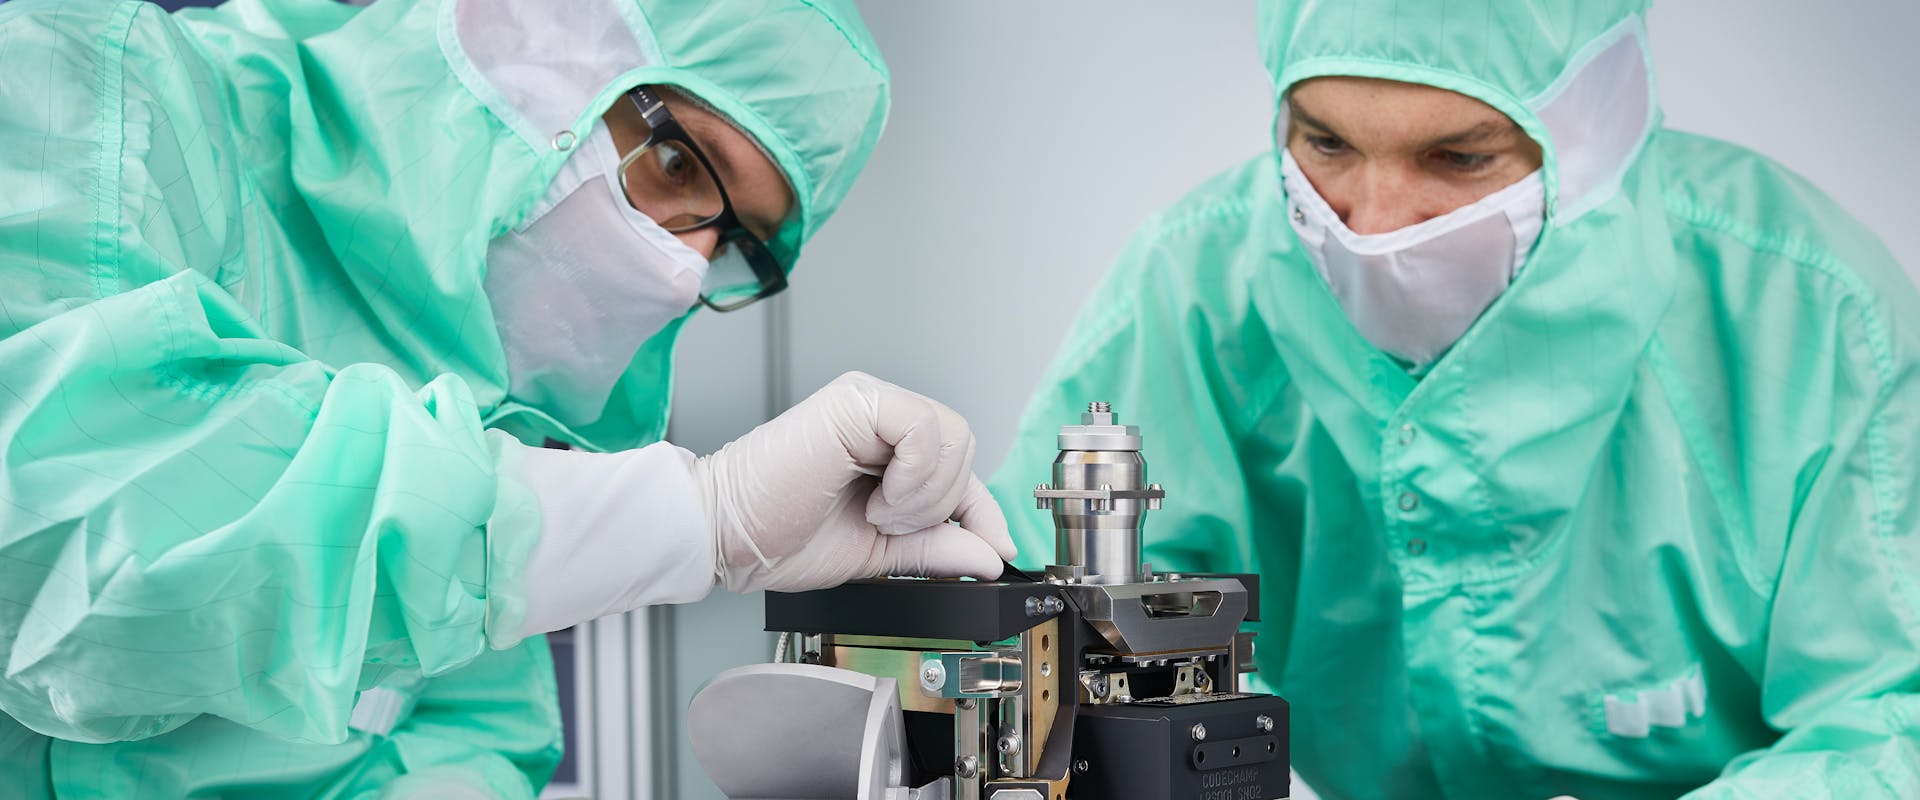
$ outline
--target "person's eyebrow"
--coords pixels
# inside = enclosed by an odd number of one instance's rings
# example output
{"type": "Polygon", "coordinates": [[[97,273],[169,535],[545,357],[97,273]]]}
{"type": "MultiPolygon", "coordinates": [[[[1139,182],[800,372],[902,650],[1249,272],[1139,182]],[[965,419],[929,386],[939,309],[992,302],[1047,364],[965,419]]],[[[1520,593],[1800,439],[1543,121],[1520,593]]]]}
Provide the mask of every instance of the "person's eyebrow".
{"type": "MultiPolygon", "coordinates": [[[[695,141],[696,146],[710,161],[723,187],[729,185],[737,185],[738,174],[728,151],[713,144],[715,137],[711,135],[714,122],[706,119],[688,120],[683,117],[680,121],[682,126],[695,141]]],[[[737,193],[729,191],[728,196],[740,218],[741,224],[757,237],[767,240],[780,228],[778,221],[770,221],[763,215],[740,205],[737,193]]]]}
{"type": "MultiPolygon", "coordinates": [[[[1424,144],[1423,148],[1439,148],[1483,143],[1521,133],[1519,125],[1508,118],[1484,120],[1463,130],[1432,139],[1424,144]]],[[[1338,138],[1343,138],[1334,127],[1305,111],[1290,98],[1288,102],[1289,114],[1303,124],[1322,130],[1338,138]]]]}
{"type": "Polygon", "coordinates": [[[1461,131],[1434,139],[1426,143],[1426,148],[1435,148],[1486,143],[1492,140],[1506,138],[1520,132],[1520,127],[1509,118],[1485,120],[1461,131]]]}
{"type": "Polygon", "coordinates": [[[1289,115],[1303,124],[1328,132],[1337,138],[1341,138],[1333,127],[1303,110],[1293,99],[1289,97],[1288,102],[1289,115]]]}

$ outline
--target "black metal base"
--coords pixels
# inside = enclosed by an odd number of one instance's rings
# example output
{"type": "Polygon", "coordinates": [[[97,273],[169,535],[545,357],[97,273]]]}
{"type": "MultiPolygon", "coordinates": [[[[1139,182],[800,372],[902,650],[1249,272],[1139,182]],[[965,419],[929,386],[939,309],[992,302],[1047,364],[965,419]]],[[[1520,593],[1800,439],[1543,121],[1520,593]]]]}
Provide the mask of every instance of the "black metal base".
{"type": "Polygon", "coordinates": [[[1172,798],[1204,800],[1268,800],[1289,796],[1288,707],[1283,699],[1269,695],[1240,695],[1235,698],[1194,703],[1148,702],[1114,705],[1082,705],[1079,709],[1073,746],[1074,772],[1068,794],[1075,800],[1103,798],[1172,798]],[[1194,739],[1195,726],[1203,726],[1205,739],[1194,739]],[[1271,721],[1271,731],[1258,723],[1262,716],[1271,721]]]}

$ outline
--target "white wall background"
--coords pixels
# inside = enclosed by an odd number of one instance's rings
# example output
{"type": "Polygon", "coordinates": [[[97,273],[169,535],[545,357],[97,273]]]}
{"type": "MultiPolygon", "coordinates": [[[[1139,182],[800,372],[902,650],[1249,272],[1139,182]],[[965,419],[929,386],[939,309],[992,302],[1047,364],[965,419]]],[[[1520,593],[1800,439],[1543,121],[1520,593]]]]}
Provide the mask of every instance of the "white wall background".
{"type": "MultiPolygon", "coordinates": [[[[1169,3],[1144,0],[862,0],[861,7],[893,70],[895,103],[889,128],[860,184],[811,247],[782,308],[791,379],[770,378],[763,347],[770,328],[766,309],[694,319],[682,350],[673,436],[698,452],[711,450],[844,370],[862,369],[943,400],[969,417],[980,440],[979,469],[992,471],[1010,444],[1018,414],[1081,303],[1139,222],[1205,178],[1266,147],[1270,90],[1255,50],[1252,0],[1169,3]]],[[[1913,274],[1920,270],[1920,74],[1920,4],[1897,0],[1849,0],[1820,4],[1779,0],[1668,0],[1650,16],[1660,91],[1669,126],[1725,138],[1757,149],[1808,176],[1879,233],[1913,274]]],[[[712,672],[767,657],[757,598],[725,596],[674,612],[675,701],[679,709],[712,672]]],[[[664,797],[719,797],[682,747],[664,797]]],[[[658,721],[680,742],[675,718],[658,721]]]]}

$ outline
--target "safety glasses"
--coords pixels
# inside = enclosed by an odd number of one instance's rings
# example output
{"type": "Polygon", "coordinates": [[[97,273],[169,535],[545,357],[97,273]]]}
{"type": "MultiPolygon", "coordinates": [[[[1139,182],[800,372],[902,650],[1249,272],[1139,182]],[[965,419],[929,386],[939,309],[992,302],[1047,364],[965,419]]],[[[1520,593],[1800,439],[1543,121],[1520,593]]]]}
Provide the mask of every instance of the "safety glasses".
{"type": "Polygon", "coordinates": [[[627,98],[636,105],[649,129],[644,144],[622,157],[619,170],[620,187],[632,206],[672,233],[680,233],[712,226],[720,233],[699,298],[704,305],[719,312],[733,311],[786,289],[786,271],[760,238],[745,228],[736,214],[713,166],[655,92],[643,86],[628,90],[627,98]]]}

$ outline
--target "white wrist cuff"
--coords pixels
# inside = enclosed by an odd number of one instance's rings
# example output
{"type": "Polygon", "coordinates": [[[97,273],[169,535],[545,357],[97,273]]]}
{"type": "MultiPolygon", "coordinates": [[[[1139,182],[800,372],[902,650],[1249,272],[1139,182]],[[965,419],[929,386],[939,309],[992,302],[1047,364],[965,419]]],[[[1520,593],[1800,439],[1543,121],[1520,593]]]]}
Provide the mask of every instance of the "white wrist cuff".
{"type": "Polygon", "coordinates": [[[656,604],[691,602],[703,598],[714,585],[715,546],[692,469],[695,457],[684,449],[662,442],[639,449],[605,454],[549,449],[529,449],[517,463],[517,479],[536,493],[543,520],[524,578],[527,609],[520,634],[526,636],[559,630],[594,618],[656,604]]]}

